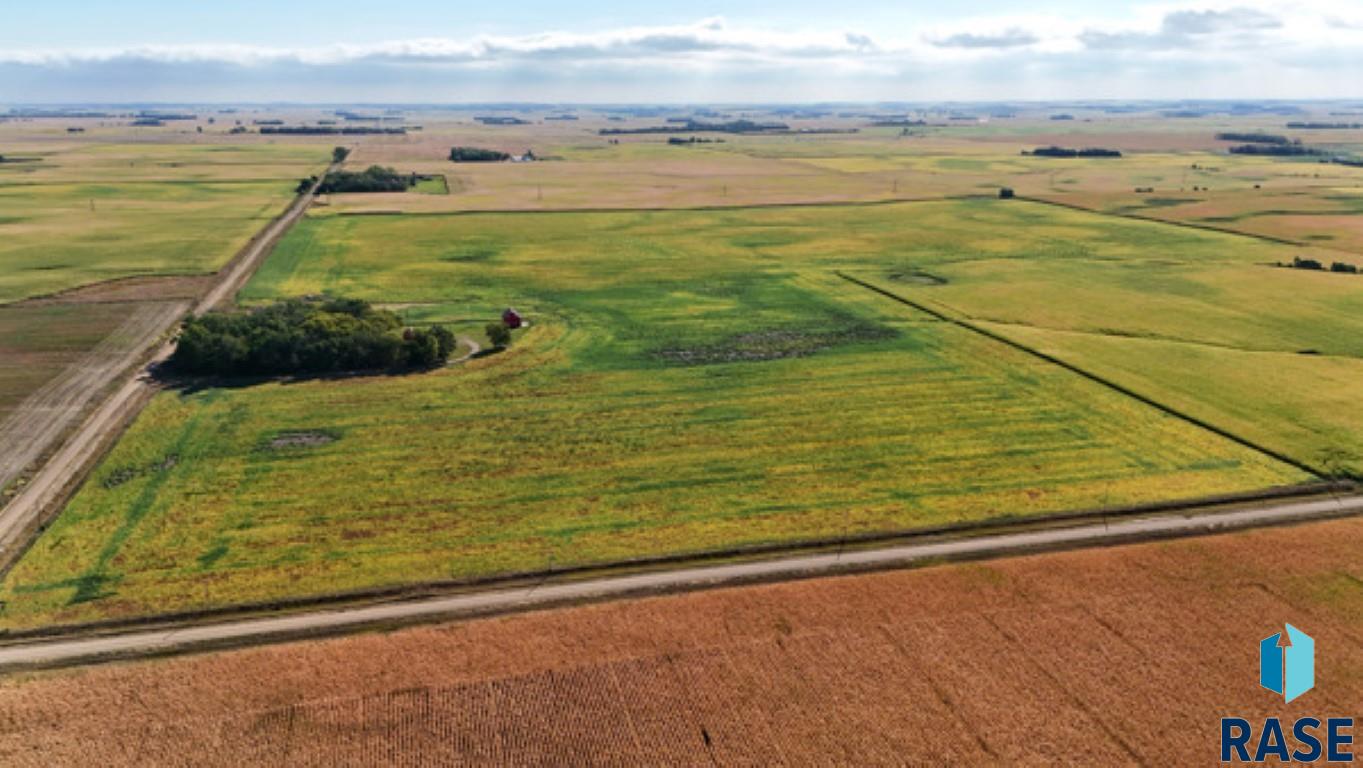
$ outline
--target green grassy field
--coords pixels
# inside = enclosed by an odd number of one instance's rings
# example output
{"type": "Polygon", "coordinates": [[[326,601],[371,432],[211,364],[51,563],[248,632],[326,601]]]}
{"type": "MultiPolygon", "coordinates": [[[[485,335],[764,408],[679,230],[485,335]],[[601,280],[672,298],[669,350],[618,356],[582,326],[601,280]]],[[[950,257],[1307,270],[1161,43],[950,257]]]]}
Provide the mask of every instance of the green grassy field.
{"type": "Polygon", "coordinates": [[[324,165],[326,152],[318,147],[291,147],[286,153],[275,147],[149,146],[92,145],[33,154],[34,162],[0,165],[0,304],[109,280],[138,275],[178,275],[211,272],[227,261],[291,200],[296,179],[324,165]]]}
{"type": "Polygon", "coordinates": [[[316,216],[297,226],[243,292],[246,302],[325,291],[399,304],[411,320],[473,324],[513,304],[532,319],[511,350],[432,374],[218,388],[160,396],[3,584],[7,627],[114,617],[440,579],[478,577],[535,569],[1241,491],[1308,480],[1310,476],[1015,349],[932,318],[836,276],[842,270],[924,294],[956,286],[938,276],[973,265],[1048,264],[1059,273],[1143,258],[1152,249],[1175,260],[1267,275],[1256,262],[1281,256],[1281,248],[1256,241],[1029,204],[980,200],[944,203],[635,213],[316,216]]]}
{"type": "Polygon", "coordinates": [[[447,181],[445,176],[437,175],[420,179],[412,190],[418,194],[438,195],[449,195],[449,190],[447,181]]]}
{"type": "Polygon", "coordinates": [[[1124,386],[1262,445],[1302,460],[1329,473],[1363,473],[1363,382],[1363,360],[1355,356],[1304,355],[1291,352],[1246,350],[1203,344],[1011,326],[990,326],[995,331],[1085,369],[1098,372],[1124,386]]]}

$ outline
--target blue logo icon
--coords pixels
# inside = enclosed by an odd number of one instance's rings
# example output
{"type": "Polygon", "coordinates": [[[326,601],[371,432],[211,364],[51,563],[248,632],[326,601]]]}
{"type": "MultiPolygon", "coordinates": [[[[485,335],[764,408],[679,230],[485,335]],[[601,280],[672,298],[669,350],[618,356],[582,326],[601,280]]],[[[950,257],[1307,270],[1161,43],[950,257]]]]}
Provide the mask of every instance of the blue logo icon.
{"type": "Polygon", "coordinates": [[[1285,624],[1285,633],[1280,632],[1263,639],[1260,645],[1260,678],[1261,686],[1283,696],[1286,703],[1294,700],[1314,687],[1314,639],[1290,624],[1285,624]]]}

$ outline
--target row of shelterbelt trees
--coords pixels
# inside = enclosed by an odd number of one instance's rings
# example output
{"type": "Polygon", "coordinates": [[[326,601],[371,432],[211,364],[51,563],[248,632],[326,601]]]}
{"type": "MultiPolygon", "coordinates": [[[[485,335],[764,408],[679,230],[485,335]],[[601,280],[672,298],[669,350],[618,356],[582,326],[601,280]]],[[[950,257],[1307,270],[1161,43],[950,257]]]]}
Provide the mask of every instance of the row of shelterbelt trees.
{"type": "MultiPolygon", "coordinates": [[[[338,171],[328,173],[322,180],[317,190],[319,194],[379,192],[404,192],[415,186],[423,177],[416,173],[400,173],[390,167],[374,165],[360,172],[338,171]]],[[[319,180],[316,175],[299,180],[296,191],[301,194],[307,191],[319,180]]]]}
{"type": "Polygon", "coordinates": [[[1025,150],[1021,154],[1044,157],[1073,158],[1122,158],[1122,153],[1117,150],[1101,148],[1087,148],[1075,149],[1056,146],[1036,148],[1029,152],[1025,150]]]}
{"type": "Polygon", "coordinates": [[[338,372],[404,370],[432,368],[447,363],[457,344],[454,334],[445,327],[407,328],[394,312],[375,308],[360,299],[290,299],[247,312],[217,313],[191,318],[184,323],[170,365],[177,372],[197,375],[242,376],[313,374],[338,372]]]}
{"type": "Polygon", "coordinates": [[[502,162],[510,160],[512,156],[508,153],[499,151],[472,147],[457,147],[451,149],[449,159],[454,162],[502,162]]]}

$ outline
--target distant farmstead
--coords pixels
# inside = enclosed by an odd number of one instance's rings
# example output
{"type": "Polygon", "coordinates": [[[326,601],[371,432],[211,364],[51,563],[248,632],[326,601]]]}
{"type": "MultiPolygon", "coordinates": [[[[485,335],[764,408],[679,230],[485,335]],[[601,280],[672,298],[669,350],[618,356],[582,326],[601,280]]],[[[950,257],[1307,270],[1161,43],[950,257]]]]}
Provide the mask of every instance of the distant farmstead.
{"type": "Polygon", "coordinates": [[[513,308],[508,308],[503,312],[502,317],[503,324],[510,329],[518,329],[522,327],[523,323],[522,317],[513,308]]]}

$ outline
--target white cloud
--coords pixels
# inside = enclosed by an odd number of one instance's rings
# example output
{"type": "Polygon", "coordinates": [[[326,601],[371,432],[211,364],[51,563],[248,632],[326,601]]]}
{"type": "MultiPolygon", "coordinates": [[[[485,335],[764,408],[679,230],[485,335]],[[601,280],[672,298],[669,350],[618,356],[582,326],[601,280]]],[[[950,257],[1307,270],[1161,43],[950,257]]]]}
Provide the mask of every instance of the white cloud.
{"type": "Polygon", "coordinates": [[[986,49],[1005,49],[1032,45],[1042,41],[1037,34],[1019,27],[1011,27],[997,33],[958,32],[948,36],[929,41],[936,46],[946,48],[986,49]]]}
{"type": "Polygon", "coordinates": [[[155,45],[89,49],[0,49],[0,100],[16,101],[50,94],[118,91],[116,98],[141,98],[143,91],[159,88],[213,97],[211,88],[237,93],[248,87],[285,95],[327,93],[323,98],[376,98],[387,92],[418,93],[434,84],[446,89],[432,99],[484,87],[508,98],[636,97],[641,94],[672,95],[684,83],[688,97],[763,99],[789,96],[805,92],[807,98],[925,98],[939,90],[965,98],[1009,98],[1019,93],[1060,97],[1226,95],[1286,96],[1290,93],[1248,93],[1247,89],[1268,87],[1264,71],[1292,71],[1291,82],[1342,96],[1359,96],[1356,75],[1363,70],[1363,12],[1354,0],[1179,0],[1138,6],[1119,16],[1101,8],[1088,15],[1015,14],[968,18],[931,26],[866,30],[854,28],[795,29],[731,24],[717,17],[680,25],[458,38],[431,38],[284,48],[235,44],[155,45]],[[1209,60],[1220,63],[1219,81],[1199,68],[1209,60]],[[1074,92],[1076,82],[1096,92],[1074,92]],[[195,77],[205,86],[194,92],[195,77]]]}
{"type": "Polygon", "coordinates": [[[0,62],[45,65],[130,59],[167,62],[210,61],[246,65],[288,60],[320,65],[369,60],[399,60],[460,63],[480,61],[641,59],[726,55],[778,58],[831,58],[867,52],[876,47],[871,37],[855,32],[781,32],[753,27],[731,28],[720,18],[709,18],[691,25],[629,28],[587,34],[550,32],[519,36],[479,36],[462,40],[437,38],[389,41],[363,45],[338,45],[287,49],[230,44],[168,45],[72,50],[0,51],[0,62]]]}

